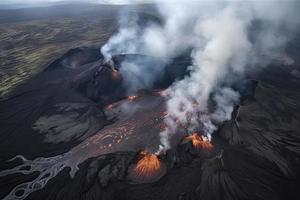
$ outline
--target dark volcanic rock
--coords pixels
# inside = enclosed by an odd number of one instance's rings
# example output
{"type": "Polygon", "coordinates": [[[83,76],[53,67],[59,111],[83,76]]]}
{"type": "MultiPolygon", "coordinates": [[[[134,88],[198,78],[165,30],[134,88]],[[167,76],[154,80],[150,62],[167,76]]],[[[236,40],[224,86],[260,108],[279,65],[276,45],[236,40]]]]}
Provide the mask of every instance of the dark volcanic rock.
{"type": "Polygon", "coordinates": [[[95,48],[83,48],[70,51],[60,59],[51,64],[47,69],[16,89],[12,95],[0,101],[0,124],[1,128],[0,133],[0,158],[6,160],[18,154],[21,154],[28,158],[32,158],[43,155],[54,155],[58,152],[66,151],[71,147],[102,128],[107,122],[104,114],[95,102],[83,96],[72,87],[72,84],[80,74],[89,74],[99,67],[98,62],[93,62],[100,57],[95,55],[95,48]]]}
{"type": "Polygon", "coordinates": [[[99,47],[83,47],[79,48],[71,49],[60,58],[56,60],[48,66],[45,70],[46,71],[65,68],[74,69],[81,66],[98,60],[103,58],[102,54],[100,54],[100,52],[99,47]]]}
{"type": "Polygon", "coordinates": [[[80,93],[91,100],[98,103],[100,105],[106,105],[121,99],[126,96],[126,91],[122,83],[122,79],[119,72],[114,72],[112,68],[101,60],[98,67],[87,73],[83,73],[79,74],[73,82],[72,87],[76,89],[80,93]]]}
{"type": "MultiPolygon", "coordinates": [[[[27,199],[100,199],[111,200],[128,199],[132,200],[163,199],[206,199],[210,200],[255,199],[300,199],[300,195],[297,187],[300,183],[300,137],[299,133],[300,89],[300,80],[282,68],[275,67],[251,77],[257,81],[251,81],[251,90],[235,87],[244,92],[241,104],[234,111],[232,119],[224,123],[214,135],[212,141],[214,148],[210,153],[196,151],[190,142],[182,143],[158,157],[167,167],[167,173],[156,182],[145,184],[131,184],[127,178],[129,166],[139,161],[137,153],[124,151],[90,158],[79,165],[79,169],[74,178],[70,178],[68,168],[63,170],[42,189],[30,194],[27,199]]],[[[58,154],[67,150],[100,129],[109,122],[102,110],[102,105],[123,97],[126,93],[120,79],[114,79],[112,67],[99,60],[95,62],[91,60],[77,63],[74,67],[61,66],[43,72],[39,75],[17,90],[13,96],[0,102],[1,150],[1,158],[5,160],[17,154],[21,154],[30,157],[36,157],[41,155],[58,154]],[[102,103],[101,107],[96,102],[102,103]],[[59,144],[47,144],[50,142],[59,144]]],[[[10,175],[0,178],[1,197],[5,196],[15,185],[20,183],[26,178],[30,179],[37,175],[33,174],[29,176],[10,175]]],[[[185,69],[173,75],[166,72],[162,79],[164,84],[157,83],[157,87],[171,83],[173,78],[188,73],[185,69]]],[[[117,123],[109,130],[116,130],[122,123],[117,123]]],[[[166,70],[174,71],[171,66],[167,65],[166,70]]],[[[153,129],[154,125],[139,130],[153,129]]],[[[140,113],[139,119],[148,117],[140,113]]],[[[119,62],[115,60],[116,66],[119,62]]]]}
{"type": "MultiPolygon", "coordinates": [[[[300,110],[300,90],[294,90],[290,91],[261,82],[256,87],[253,99],[239,106],[234,113],[232,120],[225,123],[213,138],[214,150],[209,154],[198,154],[189,142],[181,144],[177,148],[167,151],[166,155],[160,157],[161,161],[167,164],[168,168],[167,174],[155,183],[131,185],[125,178],[129,164],[137,162],[135,153],[112,154],[102,157],[91,159],[80,167],[80,171],[76,176],[74,181],[80,178],[86,180],[82,183],[89,187],[79,196],[71,196],[76,199],[135,199],[211,199],[215,200],[224,199],[287,199],[299,199],[299,194],[295,188],[299,181],[299,130],[299,116],[295,110],[300,110]]],[[[58,178],[42,190],[32,194],[31,199],[43,198],[50,199],[47,194],[52,190],[58,178]]],[[[67,181],[65,188],[74,188],[77,183],[70,185],[72,181],[67,181]]],[[[62,196],[69,198],[67,191],[62,196]]],[[[53,199],[61,199],[54,196],[53,199]]]]}

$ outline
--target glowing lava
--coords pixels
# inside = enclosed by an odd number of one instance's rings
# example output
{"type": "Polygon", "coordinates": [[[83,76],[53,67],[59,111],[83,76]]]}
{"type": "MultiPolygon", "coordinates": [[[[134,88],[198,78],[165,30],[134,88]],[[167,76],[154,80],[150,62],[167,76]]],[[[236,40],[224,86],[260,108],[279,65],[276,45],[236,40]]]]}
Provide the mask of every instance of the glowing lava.
{"type": "Polygon", "coordinates": [[[155,154],[150,154],[146,152],[143,152],[144,157],[139,161],[134,169],[135,173],[139,176],[151,176],[157,171],[159,171],[160,167],[160,162],[155,154]]]}
{"type": "Polygon", "coordinates": [[[111,67],[112,73],[113,80],[114,79],[121,79],[121,75],[118,70],[113,67],[111,67]]]}
{"type": "Polygon", "coordinates": [[[202,149],[209,150],[213,148],[213,146],[207,138],[199,135],[200,134],[194,133],[193,134],[186,137],[185,138],[184,140],[189,141],[191,141],[193,145],[196,149],[202,149]]]}
{"type": "Polygon", "coordinates": [[[131,95],[133,96],[129,96],[126,98],[130,101],[133,101],[137,99],[139,97],[136,95],[131,95]]]}
{"type": "Polygon", "coordinates": [[[132,166],[129,170],[129,177],[133,182],[138,183],[148,183],[157,181],[160,178],[164,175],[166,171],[166,167],[165,164],[161,163],[157,156],[157,155],[146,152],[148,151],[143,151],[139,154],[143,157],[138,161],[138,163],[132,166]]]}
{"type": "MultiPolygon", "coordinates": [[[[105,154],[109,154],[117,152],[135,152],[146,146],[151,146],[155,145],[153,138],[158,137],[163,119],[162,114],[164,110],[164,98],[156,95],[148,95],[139,96],[139,100],[133,103],[139,107],[128,115],[126,110],[121,110],[123,100],[106,106],[106,109],[112,108],[112,110],[104,110],[111,112],[118,112],[118,119],[112,124],[106,126],[98,132],[86,139],[81,143],[71,149],[66,153],[52,157],[39,157],[33,160],[29,160],[20,155],[15,157],[21,159],[20,164],[14,167],[0,170],[0,180],[7,176],[14,176],[14,174],[21,174],[25,177],[24,182],[14,184],[16,185],[4,198],[4,200],[16,199],[21,200],[26,199],[28,195],[36,191],[43,189],[51,179],[57,176],[64,169],[69,168],[70,177],[74,177],[79,168],[78,166],[86,160],[90,158],[94,158],[105,154]],[[37,174],[32,177],[33,173],[37,174]]],[[[132,173],[132,179],[130,176],[130,183],[144,183],[155,182],[166,173],[166,165],[162,162],[157,160],[157,156],[149,156],[149,160],[155,160],[149,166],[143,167],[147,161],[140,161],[137,168],[137,162],[129,167],[128,176],[132,173]],[[147,171],[152,172],[150,176],[143,176],[147,171]],[[139,169],[145,169],[138,173],[139,169]]],[[[145,157],[147,153],[143,152],[141,158],[145,157]]],[[[147,160],[146,158],[141,160],[147,160]]]]}

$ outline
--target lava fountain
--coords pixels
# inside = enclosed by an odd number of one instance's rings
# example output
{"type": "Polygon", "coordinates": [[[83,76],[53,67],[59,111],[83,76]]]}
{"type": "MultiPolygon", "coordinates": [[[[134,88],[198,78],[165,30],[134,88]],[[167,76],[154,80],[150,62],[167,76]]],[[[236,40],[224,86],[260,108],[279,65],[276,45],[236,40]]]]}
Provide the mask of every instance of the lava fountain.
{"type": "Polygon", "coordinates": [[[210,143],[209,139],[196,133],[194,133],[184,138],[185,141],[191,141],[194,148],[198,149],[199,150],[203,149],[206,150],[211,150],[213,147],[214,146],[210,143]]]}
{"type": "Polygon", "coordinates": [[[154,182],[161,178],[166,172],[166,165],[160,161],[157,155],[155,154],[150,153],[146,151],[142,151],[140,154],[141,158],[136,164],[129,167],[129,179],[135,183],[149,183],[154,182]]]}

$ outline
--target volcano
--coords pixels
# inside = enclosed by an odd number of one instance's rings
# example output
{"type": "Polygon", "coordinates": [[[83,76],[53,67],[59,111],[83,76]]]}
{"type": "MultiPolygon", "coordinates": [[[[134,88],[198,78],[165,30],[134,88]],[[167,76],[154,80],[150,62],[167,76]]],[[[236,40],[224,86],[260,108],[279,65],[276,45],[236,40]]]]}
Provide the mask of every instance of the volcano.
{"type": "MultiPolygon", "coordinates": [[[[286,69],[277,63],[275,68],[254,74],[249,74],[242,87],[231,85],[242,93],[241,101],[232,114],[232,119],[224,122],[209,141],[199,134],[180,132],[172,140],[172,148],[158,155],[154,153],[159,147],[159,134],[164,128],[163,120],[166,114],[165,99],[160,91],[189,74],[190,59],[183,55],[170,61],[137,54],[117,55],[112,57],[113,62],[109,63],[90,46],[70,51],[51,64],[43,71],[21,86],[0,102],[1,144],[0,197],[6,199],[14,198],[27,199],[152,199],[280,199],[288,197],[295,200],[300,196],[295,188],[299,183],[299,122],[300,98],[300,80],[286,69]],[[159,80],[153,83],[152,89],[141,90],[135,94],[127,94],[121,73],[122,61],[136,57],[146,58],[152,62],[167,64],[159,80]],[[199,154],[203,149],[210,153],[199,154]],[[277,84],[285,80],[285,85],[277,84]]],[[[296,63],[291,68],[299,68],[296,63]]]]}
{"type": "Polygon", "coordinates": [[[213,146],[210,142],[209,139],[204,137],[200,135],[197,134],[199,133],[194,133],[184,138],[185,141],[191,141],[193,145],[195,148],[201,150],[201,149],[208,150],[209,150],[214,147],[213,146]]]}
{"type": "Polygon", "coordinates": [[[129,179],[135,183],[140,183],[138,184],[144,183],[148,183],[155,182],[161,178],[166,172],[166,165],[160,161],[157,155],[155,154],[148,153],[147,151],[143,151],[140,153],[141,157],[141,158],[136,164],[129,167],[129,179]]]}

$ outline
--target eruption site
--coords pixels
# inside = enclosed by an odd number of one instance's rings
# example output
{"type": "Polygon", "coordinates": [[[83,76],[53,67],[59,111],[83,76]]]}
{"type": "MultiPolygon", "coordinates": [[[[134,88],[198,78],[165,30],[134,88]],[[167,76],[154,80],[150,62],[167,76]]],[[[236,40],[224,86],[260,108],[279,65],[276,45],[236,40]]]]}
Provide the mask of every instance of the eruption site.
{"type": "MultiPolygon", "coordinates": [[[[257,67],[257,62],[265,63],[262,68],[272,59],[270,53],[281,49],[286,42],[285,36],[279,34],[282,40],[273,39],[271,43],[269,38],[278,38],[277,31],[279,24],[286,22],[283,16],[288,15],[289,8],[294,13],[293,2],[284,11],[267,15],[263,10],[270,7],[280,6],[279,2],[275,1],[259,4],[255,0],[243,3],[238,1],[205,3],[175,1],[157,2],[156,7],[162,18],[162,23],[152,23],[142,26],[137,23],[137,19],[126,14],[120,16],[119,31],[100,49],[106,60],[111,60],[114,55],[130,53],[148,55],[166,61],[159,64],[143,57],[126,59],[122,59],[120,70],[129,93],[133,93],[142,88],[152,89],[156,80],[158,80],[163,73],[169,61],[187,53],[191,61],[184,76],[176,79],[169,85],[164,90],[168,115],[164,121],[166,129],[160,133],[162,146],[166,149],[172,148],[170,140],[177,135],[178,129],[185,127],[189,133],[201,128],[203,135],[209,138],[218,128],[220,124],[231,118],[231,114],[240,99],[240,94],[232,86],[241,80],[247,72],[257,67]],[[268,24],[268,26],[256,27],[259,20],[268,24]],[[212,113],[210,107],[212,100],[215,105],[212,113]],[[250,33],[252,29],[257,29],[254,35],[250,33]],[[199,117],[199,113],[208,113],[207,115],[199,117]],[[262,60],[260,55],[267,55],[262,60]]],[[[294,27],[286,25],[287,30],[294,27]]]]}
{"type": "MultiPolygon", "coordinates": [[[[129,151],[137,152],[139,150],[145,148],[152,148],[159,144],[159,134],[163,120],[163,114],[165,111],[165,103],[163,97],[153,94],[145,94],[137,99],[133,102],[128,97],[106,107],[108,117],[113,117],[118,113],[118,118],[116,122],[107,126],[92,136],[88,138],[65,154],[46,158],[37,158],[33,160],[29,160],[20,155],[15,157],[22,160],[21,164],[10,169],[0,171],[0,177],[18,173],[27,175],[35,172],[39,172],[39,176],[33,180],[22,183],[14,187],[8,195],[4,198],[5,200],[14,199],[24,199],[33,192],[42,189],[49,181],[66,168],[70,168],[70,176],[74,177],[79,168],[79,164],[90,158],[112,153],[116,152],[129,151]],[[30,168],[25,170],[26,166],[30,168]]],[[[158,180],[166,171],[165,165],[159,161],[157,155],[151,154],[145,151],[140,155],[143,157],[138,163],[132,175],[132,181],[137,183],[152,182],[158,180]]]]}
{"type": "Polygon", "coordinates": [[[121,79],[121,76],[118,70],[116,70],[113,66],[112,68],[112,75],[113,79],[117,79],[115,80],[121,79]]]}
{"type": "Polygon", "coordinates": [[[130,95],[132,96],[128,96],[127,98],[129,101],[133,101],[137,99],[139,97],[136,95],[130,95]]]}
{"type": "MultiPolygon", "coordinates": [[[[274,51],[281,51],[287,41],[278,24],[285,24],[286,32],[291,32],[289,24],[284,19],[285,13],[270,13],[271,17],[266,15],[266,8],[259,7],[255,2],[242,3],[238,1],[203,3],[170,0],[163,3],[157,0],[155,4],[155,10],[160,19],[140,26],[140,22],[120,13],[119,31],[108,39],[107,43],[96,51],[101,54],[93,61],[69,68],[59,64],[63,59],[32,79],[11,98],[0,100],[0,116],[4,119],[1,125],[7,133],[0,135],[7,145],[17,137],[21,128],[30,134],[38,134],[43,142],[58,145],[74,145],[64,149],[63,153],[46,157],[35,157],[31,160],[19,155],[23,147],[9,155],[17,156],[7,163],[11,168],[0,171],[0,180],[15,174],[30,175],[29,179],[11,186],[10,191],[5,193],[4,200],[25,199],[38,190],[42,190],[50,180],[68,168],[70,177],[78,177],[81,182],[85,173],[91,197],[99,194],[103,200],[110,192],[135,190],[136,186],[154,191],[151,184],[161,179],[158,190],[170,189],[169,198],[162,194],[163,199],[271,199],[269,189],[276,191],[277,183],[286,178],[290,180],[296,175],[299,162],[299,132],[300,120],[299,112],[291,113],[300,109],[299,101],[300,93],[287,92],[260,81],[255,81],[249,92],[246,78],[252,76],[266,80],[259,75],[271,61],[274,51]],[[241,165],[235,165],[235,157],[243,161],[241,165]],[[212,152],[208,157],[202,156],[200,152],[212,152]],[[21,159],[21,164],[9,163],[16,159],[21,159]],[[180,194],[175,192],[184,183],[180,194]],[[108,183],[117,180],[117,184],[112,183],[112,188],[108,183]],[[262,191],[254,198],[256,191],[262,191]],[[84,173],[76,173],[82,169],[84,173]]],[[[148,199],[157,199],[148,193],[148,199]]],[[[78,196],[90,199],[85,194],[78,196]]],[[[115,195],[112,199],[121,199],[115,195]]]]}
{"type": "Polygon", "coordinates": [[[159,160],[158,155],[151,153],[150,153],[145,150],[140,152],[140,160],[134,165],[129,168],[129,179],[134,183],[149,183],[157,181],[160,178],[166,173],[166,165],[162,162],[159,160]]]}
{"type": "Polygon", "coordinates": [[[185,137],[184,140],[187,141],[191,141],[194,148],[199,149],[197,150],[202,150],[202,149],[206,150],[210,150],[214,147],[213,146],[207,137],[200,135],[198,133],[194,133],[190,135],[185,137]]]}

